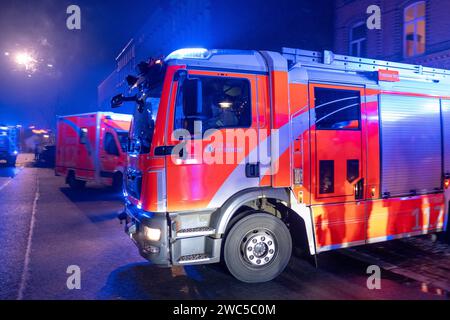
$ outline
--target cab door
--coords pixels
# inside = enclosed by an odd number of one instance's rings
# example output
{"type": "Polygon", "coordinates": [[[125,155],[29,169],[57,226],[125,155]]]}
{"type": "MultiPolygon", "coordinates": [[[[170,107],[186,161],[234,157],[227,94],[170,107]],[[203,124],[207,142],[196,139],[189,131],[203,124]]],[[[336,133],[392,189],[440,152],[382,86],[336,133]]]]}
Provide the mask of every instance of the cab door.
{"type": "Polygon", "coordinates": [[[258,126],[258,113],[255,75],[192,70],[177,77],[172,88],[176,95],[171,102],[171,111],[168,122],[167,141],[172,153],[166,157],[167,177],[167,211],[203,210],[220,207],[228,199],[240,190],[260,186],[260,172],[258,148],[259,135],[258,126]]]}
{"type": "Polygon", "coordinates": [[[100,163],[101,169],[100,174],[101,178],[112,178],[114,174],[118,164],[120,161],[120,148],[117,140],[116,139],[116,134],[111,128],[107,128],[103,133],[102,142],[100,145],[102,146],[99,151],[100,155],[100,163]]]}
{"type": "Polygon", "coordinates": [[[316,228],[316,240],[319,251],[359,244],[363,244],[365,240],[365,204],[364,200],[365,174],[365,158],[363,144],[363,139],[365,127],[362,120],[364,112],[362,101],[364,94],[364,88],[319,84],[311,84],[309,90],[311,120],[313,124],[311,130],[312,178],[312,205],[316,228]]]}

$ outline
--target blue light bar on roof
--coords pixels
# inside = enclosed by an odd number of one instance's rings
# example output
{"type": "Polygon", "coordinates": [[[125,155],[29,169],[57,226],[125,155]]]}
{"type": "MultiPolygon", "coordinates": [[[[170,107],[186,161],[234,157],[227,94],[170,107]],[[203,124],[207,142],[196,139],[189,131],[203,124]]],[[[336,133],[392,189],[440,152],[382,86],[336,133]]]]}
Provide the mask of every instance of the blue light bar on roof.
{"type": "Polygon", "coordinates": [[[185,49],[180,49],[173,52],[168,55],[165,59],[165,61],[173,59],[206,59],[210,56],[210,52],[206,49],[202,48],[183,48],[185,49]]]}

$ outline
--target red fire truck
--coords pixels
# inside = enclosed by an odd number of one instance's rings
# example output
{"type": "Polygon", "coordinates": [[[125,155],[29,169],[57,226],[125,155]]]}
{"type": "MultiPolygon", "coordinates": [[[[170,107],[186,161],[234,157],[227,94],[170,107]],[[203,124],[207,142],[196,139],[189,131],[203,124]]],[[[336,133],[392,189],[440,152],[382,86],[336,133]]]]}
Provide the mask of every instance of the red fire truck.
{"type": "Polygon", "coordinates": [[[113,187],[117,190],[122,190],[124,168],[126,167],[128,133],[131,121],[131,115],[119,114],[108,112],[90,113],[57,117],[57,126],[56,163],[55,173],[66,177],[66,182],[71,188],[78,189],[83,188],[87,182],[94,182],[113,187]]]}
{"type": "Polygon", "coordinates": [[[127,77],[130,86],[139,92],[133,97],[115,96],[111,105],[116,108],[124,101],[136,101],[137,107],[130,135],[130,149],[126,179],[126,210],[118,217],[126,222],[126,231],[137,245],[142,256],[156,264],[168,266],[216,263],[223,259],[232,275],[244,282],[270,281],[281,273],[289,261],[293,247],[304,248],[311,256],[330,250],[443,231],[447,227],[450,192],[450,131],[445,129],[450,125],[450,71],[405,64],[296,49],[283,48],[282,52],[225,50],[183,49],[174,52],[165,59],[139,64],[140,75],[127,77]]]}

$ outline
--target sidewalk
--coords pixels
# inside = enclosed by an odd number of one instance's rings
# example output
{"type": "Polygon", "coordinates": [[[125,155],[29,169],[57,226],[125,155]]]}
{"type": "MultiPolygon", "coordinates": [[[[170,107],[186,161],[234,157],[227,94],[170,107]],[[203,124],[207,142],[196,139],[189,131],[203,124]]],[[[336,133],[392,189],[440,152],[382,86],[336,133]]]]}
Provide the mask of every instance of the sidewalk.
{"type": "Polygon", "coordinates": [[[408,278],[421,283],[422,291],[427,292],[432,290],[436,293],[446,295],[450,294],[450,245],[446,243],[432,240],[431,235],[392,241],[342,250],[343,254],[368,263],[379,266],[385,271],[408,278]]]}

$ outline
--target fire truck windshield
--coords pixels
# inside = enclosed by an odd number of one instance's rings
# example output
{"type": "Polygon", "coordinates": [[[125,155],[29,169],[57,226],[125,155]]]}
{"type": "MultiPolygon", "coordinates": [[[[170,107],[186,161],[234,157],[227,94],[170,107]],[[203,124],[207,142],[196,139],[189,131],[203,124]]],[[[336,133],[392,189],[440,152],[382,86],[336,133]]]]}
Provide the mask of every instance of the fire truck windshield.
{"type": "Polygon", "coordinates": [[[132,125],[130,132],[130,139],[129,152],[134,153],[145,154],[150,152],[156,118],[161,96],[162,86],[148,91],[145,100],[145,104],[143,110],[137,107],[135,109],[132,125]]]}

